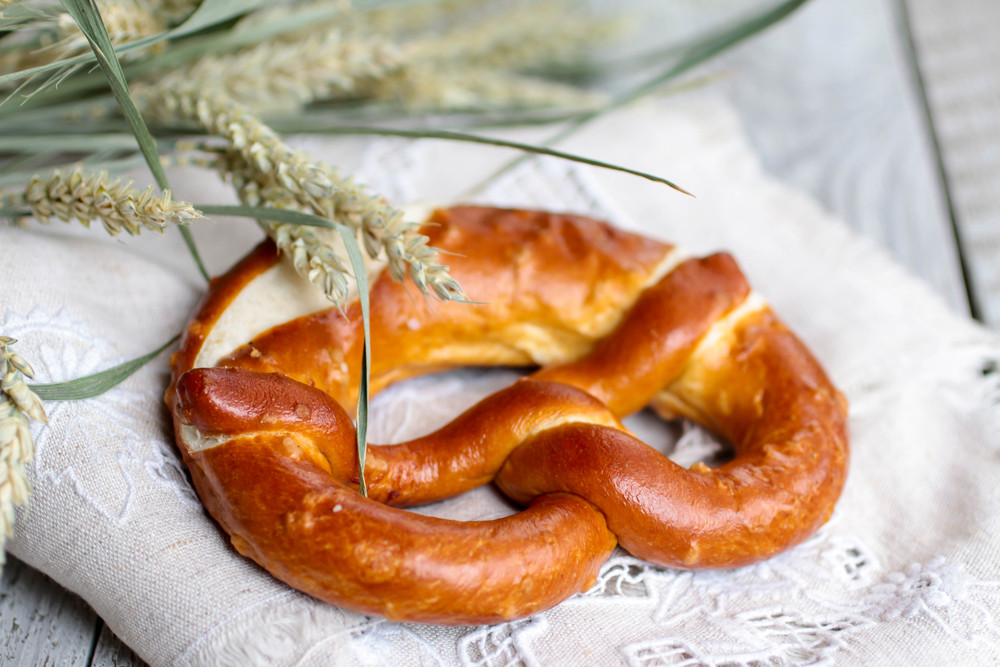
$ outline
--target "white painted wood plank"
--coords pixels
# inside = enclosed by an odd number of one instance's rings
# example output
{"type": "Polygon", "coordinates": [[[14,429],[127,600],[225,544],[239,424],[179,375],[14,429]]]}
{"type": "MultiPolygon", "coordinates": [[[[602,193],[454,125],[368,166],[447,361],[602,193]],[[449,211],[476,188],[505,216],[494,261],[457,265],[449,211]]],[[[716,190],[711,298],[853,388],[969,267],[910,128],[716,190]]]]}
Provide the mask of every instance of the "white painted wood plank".
{"type": "Polygon", "coordinates": [[[905,0],[919,66],[931,113],[974,292],[978,300],[984,321],[1000,329],[1000,67],[1000,4],[995,0],[905,0]]]}
{"type": "Polygon", "coordinates": [[[68,666],[87,666],[98,621],[94,613],[82,599],[64,589],[47,577],[9,555],[0,582],[0,664],[11,667],[68,666]]]}
{"type": "Polygon", "coordinates": [[[931,284],[956,312],[970,312],[953,233],[918,90],[913,79],[906,37],[895,0],[813,0],[786,21],[726,58],[731,74],[728,85],[730,96],[742,116],[750,140],[768,170],[781,179],[814,195],[822,204],[862,234],[880,244],[912,272],[931,284]]]}
{"type": "Polygon", "coordinates": [[[90,667],[140,667],[146,665],[134,652],[112,633],[105,624],[101,629],[90,667]]]}

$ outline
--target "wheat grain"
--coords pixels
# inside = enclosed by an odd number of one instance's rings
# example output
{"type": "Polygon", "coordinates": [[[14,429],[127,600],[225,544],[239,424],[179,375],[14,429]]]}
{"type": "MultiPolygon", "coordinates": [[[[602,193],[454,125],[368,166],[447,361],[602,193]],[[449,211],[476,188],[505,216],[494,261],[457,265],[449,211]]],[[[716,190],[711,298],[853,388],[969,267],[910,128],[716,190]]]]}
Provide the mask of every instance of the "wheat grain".
{"type": "Polygon", "coordinates": [[[358,33],[389,35],[394,37],[411,38],[415,35],[424,35],[467,21],[469,17],[484,12],[494,0],[437,0],[433,2],[418,2],[390,4],[372,7],[363,11],[352,12],[349,17],[350,21],[346,29],[358,33]]]}
{"type": "MultiPolygon", "coordinates": [[[[166,31],[166,25],[159,15],[135,0],[97,0],[97,7],[113,44],[118,45],[125,44],[166,31]]],[[[57,23],[58,40],[36,53],[48,53],[52,61],[91,52],[90,43],[69,14],[60,14],[57,23]]],[[[135,59],[140,55],[141,51],[132,51],[121,56],[124,60],[135,59]]],[[[153,52],[162,51],[166,44],[161,42],[148,48],[153,52]]]]}
{"type": "Polygon", "coordinates": [[[595,108],[607,101],[605,95],[571,86],[487,68],[475,69],[439,66],[435,67],[408,67],[377,82],[370,91],[375,98],[396,102],[412,111],[457,111],[486,108],[510,109],[531,108],[546,108],[584,110],[595,108]]]}
{"type": "MultiPolygon", "coordinates": [[[[398,102],[410,110],[448,110],[488,107],[532,107],[591,108],[604,99],[570,86],[516,74],[517,70],[568,60],[615,31],[616,23],[574,10],[573,4],[563,0],[529,4],[519,3],[502,14],[488,11],[470,12],[473,20],[446,21],[452,3],[393,7],[371,12],[344,11],[336,29],[323,28],[329,21],[233,53],[205,57],[196,63],[177,70],[135,91],[146,117],[166,123],[176,120],[176,98],[210,90],[244,106],[248,112],[259,115],[294,112],[314,100],[377,99],[398,102]],[[404,26],[408,20],[428,25],[434,18],[450,27],[439,34],[391,42],[384,25],[404,26]]],[[[311,3],[296,11],[309,11],[311,3]]],[[[263,19],[251,14],[255,22],[263,19]]]]}
{"type": "Polygon", "coordinates": [[[24,192],[9,202],[14,204],[23,203],[40,222],[47,222],[53,217],[68,223],[75,219],[86,226],[95,221],[101,222],[109,234],[116,235],[123,231],[136,236],[143,229],[162,231],[170,224],[186,224],[201,217],[201,213],[185,202],[172,201],[170,191],[165,191],[157,197],[152,185],[141,192],[132,188],[133,182],[109,178],[106,173],[89,174],[77,168],[67,176],[57,170],[49,178],[33,177],[24,192]]]}
{"type": "Polygon", "coordinates": [[[577,4],[566,0],[550,0],[543,2],[520,3],[499,13],[483,13],[474,20],[454,25],[442,34],[423,37],[406,44],[404,57],[406,61],[421,66],[432,66],[461,64],[468,67],[516,70],[531,68],[576,57],[587,48],[607,38],[619,29],[615,22],[580,11],[577,4]]]}
{"type": "MultiPolygon", "coordinates": [[[[176,112],[196,121],[209,132],[228,140],[229,148],[219,154],[218,170],[233,183],[242,201],[251,205],[265,205],[308,212],[348,226],[359,234],[366,251],[372,259],[384,254],[393,277],[401,279],[409,274],[422,293],[449,300],[462,300],[466,298],[457,283],[447,275],[447,268],[436,262],[437,253],[426,246],[427,238],[417,233],[415,225],[406,222],[401,211],[393,207],[382,197],[372,194],[328,165],[313,161],[302,152],[291,149],[274,132],[243,106],[217,93],[175,94],[169,104],[176,112]]],[[[297,253],[300,272],[321,288],[334,303],[341,304],[346,294],[345,284],[335,277],[345,273],[344,266],[326,262],[332,253],[314,233],[281,226],[285,252],[297,253]]],[[[277,233],[269,224],[268,233],[278,242],[277,233]]]]}
{"type": "Polygon", "coordinates": [[[201,91],[210,91],[242,106],[252,114],[270,114],[295,111],[313,100],[354,97],[361,90],[402,67],[396,46],[380,38],[348,39],[336,32],[310,35],[294,42],[278,41],[268,42],[230,54],[207,57],[192,65],[172,72],[149,86],[137,88],[136,97],[148,118],[162,122],[174,121],[178,97],[189,97],[201,91]]]}
{"type": "Polygon", "coordinates": [[[15,517],[15,507],[26,504],[30,490],[27,480],[25,468],[34,455],[34,444],[28,425],[28,419],[43,422],[48,421],[41,401],[24,382],[24,377],[33,378],[33,370],[24,359],[8,348],[17,341],[9,337],[0,336],[0,566],[4,561],[6,539],[12,536],[15,517]]]}
{"type": "Polygon", "coordinates": [[[455,22],[438,34],[424,35],[403,44],[401,59],[403,66],[371,80],[367,95],[376,99],[397,102],[412,111],[448,111],[490,108],[548,107],[582,109],[594,108],[606,100],[603,96],[571,86],[521,74],[520,70],[537,68],[575,58],[595,42],[606,39],[618,29],[617,23],[579,12],[570,2],[559,0],[504,7],[502,13],[484,8],[468,20],[455,22]]]}

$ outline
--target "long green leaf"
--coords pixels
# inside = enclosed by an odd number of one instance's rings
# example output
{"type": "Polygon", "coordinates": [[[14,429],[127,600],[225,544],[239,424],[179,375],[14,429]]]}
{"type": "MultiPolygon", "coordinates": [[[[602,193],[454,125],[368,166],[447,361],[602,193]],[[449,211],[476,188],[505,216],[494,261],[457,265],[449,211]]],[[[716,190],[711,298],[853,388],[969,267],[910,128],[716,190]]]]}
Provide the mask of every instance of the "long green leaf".
{"type": "MultiPolygon", "coordinates": [[[[141,167],[144,163],[143,157],[136,153],[131,156],[125,158],[101,161],[85,161],[86,168],[91,171],[106,171],[110,173],[119,173],[141,167]]],[[[0,174],[0,188],[22,188],[40,170],[32,169],[27,171],[0,174]]],[[[50,163],[44,166],[50,170],[55,166],[59,166],[71,168],[77,163],[63,163],[55,165],[50,163]]]]}
{"type": "MultiPolygon", "coordinates": [[[[79,56],[59,60],[43,65],[11,72],[0,76],[0,84],[2,84],[28,78],[51,71],[56,71],[71,67],[79,67],[93,62],[94,58],[92,54],[84,54],[79,56]]],[[[120,47],[119,51],[125,50],[120,47]]]]}
{"type": "Polygon", "coordinates": [[[106,76],[120,108],[130,125],[140,150],[144,156],[158,186],[162,189],[169,189],[169,183],[160,161],[155,142],[135,104],[131,97],[121,64],[116,54],[109,35],[97,8],[92,0],[61,0],[63,6],[75,21],[92,46],[92,50],[106,76]]]}
{"type": "MultiPolygon", "coordinates": [[[[738,20],[729,26],[713,32],[682,50],[676,63],[665,71],[650,80],[615,98],[608,106],[612,110],[635,100],[658,88],[666,82],[721,53],[728,50],[781,21],[805,4],[809,0],[784,0],[771,8],[738,20]]],[[[604,113],[606,109],[582,115],[580,122],[585,122],[591,117],[604,113]]]]}
{"type": "MultiPolygon", "coordinates": [[[[169,183],[159,157],[155,142],[132,98],[120,63],[106,28],[93,0],[61,0],[64,7],[72,17],[91,44],[92,50],[107,78],[120,107],[132,130],[139,148],[157,184],[162,191],[170,189],[169,183]]],[[[202,276],[208,281],[209,276],[197,248],[190,230],[181,226],[180,231],[189,250],[202,276]]]]}
{"type": "Polygon", "coordinates": [[[528,153],[550,156],[598,167],[623,172],[666,185],[685,194],[691,193],[671,181],[656,175],[562,151],[546,146],[540,146],[485,136],[446,130],[409,130],[378,127],[350,126],[331,126],[317,130],[321,133],[340,135],[358,135],[391,136],[418,139],[434,139],[465,142],[515,149],[528,153]]]}
{"type": "Polygon", "coordinates": [[[0,207],[0,219],[15,219],[30,216],[32,213],[30,209],[17,207],[0,207]]]}
{"type": "MultiPolygon", "coordinates": [[[[60,152],[56,150],[44,152],[37,152],[19,156],[19,157],[5,161],[0,169],[0,179],[4,174],[21,173],[27,172],[34,173],[38,169],[45,165],[50,164],[59,157],[60,152]]],[[[26,179],[17,181],[22,185],[26,179]]]]}
{"type": "MultiPolygon", "coordinates": [[[[0,117],[0,131],[5,135],[13,135],[18,133],[20,127],[33,128],[44,127],[46,131],[62,134],[77,134],[83,132],[91,133],[94,126],[92,118],[106,119],[111,113],[95,116],[95,113],[105,110],[111,111],[117,106],[112,96],[106,96],[102,99],[77,99],[29,109],[19,107],[15,109],[4,109],[0,117]],[[71,124],[65,121],[69,118],[76,118],[80,120],[71,124]]],[[[33,133],[32,129],[24,129],[28,133],[33,133]]],[[[102,74],[101,83],[106,85],[102,74]]]]}
{"type": "Polygon", "coordinates": [[[107,134],[81,135],[68,134],[64,135],[26,135],[4,136],[3,141],[3,151],[8,152],[65,151],[74,152],[82,152],[108,149],[127,150],[135,150],[136,142],[134,135],[121,133],[107,134]]]}
{"type": "Polygon", "coordinates": [[[181,24],[167,33],[170,38],[175,38],[194,33],[237,17],[251,12],[261,7],[272,4],[274,0],[202,0],[196,10],[181,24]]]}
{"type": "Polygon", "coordinates": [[[173,344],[180,338],[177,334],[163,345],[147,354],[100,372],[72,380],[57,383],[33,384],[29,386],[42,400],[53,401],[62,401],[81,400],[96,397],[118,385],[173,344]]]}
{"type": "Polygon", "coordinates": [[[366,268],[356,236],[353,231],[344,225],[337,224],[336,228],[344,242],[354,272],[362,314],[362,320],[364,333],[362,362],[356,418],[356,430],[358,463],[359,491],[367,497],[367,488],[364,473],[366,454],[369,404],[369,388],[371,355],[370,340],[369,292],[366,268]]]}
{"type": "Polygon", "coordinates": [[[315,215],[291,210],[275,208],[264,206],[224,205],[194,204],[195,208],[206,215],[215,215],[252,218],[275,222],[331,229],[337,229],[343,225],[315,215]]]}
{"type": "Polygon", "coordinates": [[[332,229],[339,233],[344,242],[356,281],[364,331],[362,370],[360,379],[356,421],[359,483],[361,493],[367,495],[366,483],[364,477],[369,403],[370,359],[369,288],[367,278],[367,269],[354,231],[345,225],[311,214],[269,207],[214,205],[199,205],[194,206],[204,214],[252,218],[273,222],[277,222],[332,229]]]}

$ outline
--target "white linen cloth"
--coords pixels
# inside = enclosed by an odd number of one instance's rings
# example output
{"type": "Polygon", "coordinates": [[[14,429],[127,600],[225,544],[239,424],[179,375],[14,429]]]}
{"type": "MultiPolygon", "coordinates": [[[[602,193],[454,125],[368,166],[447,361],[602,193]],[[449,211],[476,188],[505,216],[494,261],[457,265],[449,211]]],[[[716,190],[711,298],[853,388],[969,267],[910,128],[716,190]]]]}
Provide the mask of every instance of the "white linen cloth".
{"type": "MultiPolygon", "coordinates": [[[[693,199],[635,177],[547,160],[530,162],[499,181],[479,200],[596,214],[698,251],[732,250],[755,286],[814,351],[851,401],[852,459],[847,486],[832,520],[806,543],[765,563],[729,572],[693,573],[652,567],[619,551],[604,568],[597,587],[533,618],[487,627],[438,627],[388,622],[322,604],[285,586],[236,553],[199,504],[178,461],[162,396],[167,381],[166,354],[99,399],[47,405],[51,423],[33,430],[37,439],[30,508],[20,513],[10,551],[87,600],[115,633],[152,665],[589,665],[984,664],[1000,655],[1000,383],[995,364],[1000,348],[996,335],[948,311],[934,294],[805,196],[768,178],[747,148],[734,113],[718,96],[698,94],[640,103],[600,121],[566,145],[570,150],[671,177],[698,195],[693,199]]],[[[119,242],[69,227],[32,225],[28,229],[0,226],[0,333],[18,338],[16,350],[34,364],[40,383],[86,375],[149,351],[180,330],[205,287],[176,234],[119,242]]],[[[399,203],[416,198],[446,204],[511,154],[494,149],[427,141],[307,139],[299,145],[356,173],[399,203]]],[[[461,373],[413,381],[376,399],[372,441],[420,434],[511,379],[510,371],[461,373]]],[[[262,236],[249,221],[198,222],[196,232],[212,272],[222,271],[262,236]]],[[[172,173],[176,198],[198,203],[232,201],[225,186],[195,171],[172,173]]],[[[485,488],[431,510],[460,517],[494,516],[504,505],[485,488]]],[[[677,457],[702,454],[699,430],[682,436],[677,457]]],[[[649,430],[666,449],[666,428],[649,430]]]]}

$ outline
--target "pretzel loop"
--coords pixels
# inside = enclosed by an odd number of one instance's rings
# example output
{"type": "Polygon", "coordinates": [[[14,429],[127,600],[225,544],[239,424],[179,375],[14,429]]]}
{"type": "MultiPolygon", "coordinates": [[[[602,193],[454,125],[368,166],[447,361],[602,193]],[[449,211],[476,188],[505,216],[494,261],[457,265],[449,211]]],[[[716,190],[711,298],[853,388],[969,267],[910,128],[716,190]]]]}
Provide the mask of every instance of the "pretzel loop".
{"type": "Polygon", "coordinates": [[[435,433],[399,445],[370,446],[364,470],[370,498],[358,494],[354,427],[344,407],[355,403],[361,341],[359,308],[325,309],[247,333],[243,343],[204,364],[206,351],[237,319],[241,295],[275,267],[274,249],[266,244],[214,284],[172,362],[174,381],[167,393],[182,454],[205,506],[239,550],[291,585],[334,604],[391,618],[451,624],[495,622],[536,613],[590,586],[616,543],[652,563],[685,568],[732,568],[765,559],[804,540],[829,518],[844,481],[847,462],[846,403],[804,346],[751,290],[728,254],[678,262],[672,248],[586,219],[545,213],[466,207],[436,212],[427,231],[433,245],[457,254],[451,272],[483,307],[443,304],[432,309],[389,280],[380,277],[372,289],[373,391],[413,375],[469,364],[540,365],[537,372],[488,397],[435,433]],[[618,419],[647,405],[666,417],[684,416],[709,427],[732,443],[735,458],[722,466],[681,468],[630,434],[618,419]],[[525,510],[503,519],[462,523],[397,510],[450,497],[492,481],[525,510]]]}

